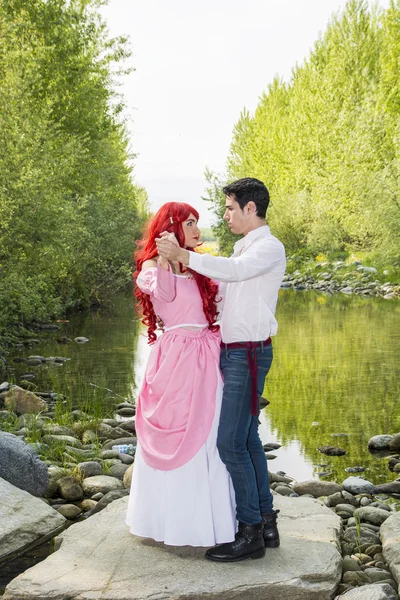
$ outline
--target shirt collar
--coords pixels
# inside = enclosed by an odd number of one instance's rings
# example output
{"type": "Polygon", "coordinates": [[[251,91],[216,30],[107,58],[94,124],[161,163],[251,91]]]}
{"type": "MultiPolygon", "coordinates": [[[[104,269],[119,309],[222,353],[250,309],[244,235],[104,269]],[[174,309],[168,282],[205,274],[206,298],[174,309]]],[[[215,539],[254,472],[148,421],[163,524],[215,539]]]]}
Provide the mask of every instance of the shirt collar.
{"type": "Polygon", "coordinates": [[[241,250],[249,246],[255,240],[262,237],[266,237],[270,234],[270,230],[269,226],[265,225],[257,228],[251,231],[245,236],[236,242],[234,246],[234,254],[241,250]]]}

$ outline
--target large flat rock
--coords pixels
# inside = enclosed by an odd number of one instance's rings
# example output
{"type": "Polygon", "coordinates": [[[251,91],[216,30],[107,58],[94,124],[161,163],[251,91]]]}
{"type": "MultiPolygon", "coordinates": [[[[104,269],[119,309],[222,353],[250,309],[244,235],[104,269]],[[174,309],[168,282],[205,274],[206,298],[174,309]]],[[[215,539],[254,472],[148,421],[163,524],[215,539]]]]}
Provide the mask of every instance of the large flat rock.
{"type": "Polygon", "coordinates": [[[55,510],[38,498],[0,478],[0,563],[9,559],[15,555],[57,534],[64,525],[66,520],[55,510]]]}
{"type": "Polygon", "coordinates": [[[340,518],[319,502],[311,498],[292,498],[276,496],[275,506],[281,510],[279,525],[282,540],[280,548],[267,550],[266,558],[230,564],[209,562],[204,557],[204,549],[184,547],[176,548],[132,536],[124,522],[128,497],[115,501],[104,510],[83,522],[75,524],[62,534],[62,542],[59,550],[12,581],[7,587],[3,600],[193,600],[198,599],[217,600],[330,600],[340,579],[341,571],[341,557],[337,547],[340,518]]]}
{"type": "Polygon", "coordinates": [[[397,512],[389,517],[382,525],[380,531],[381,540],[382,542],[383,554],[398,584],[400,584],[400,512],[397,512]]]}

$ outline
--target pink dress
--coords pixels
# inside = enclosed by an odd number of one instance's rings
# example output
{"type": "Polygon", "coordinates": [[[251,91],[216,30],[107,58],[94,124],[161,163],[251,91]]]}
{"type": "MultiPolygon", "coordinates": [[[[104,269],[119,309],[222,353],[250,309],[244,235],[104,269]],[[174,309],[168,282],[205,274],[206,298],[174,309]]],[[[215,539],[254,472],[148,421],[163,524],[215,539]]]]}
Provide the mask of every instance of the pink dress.
{"type": "Polygon", "coordinates": [[[234,494],[230,477],[218,454],[216,442],[222,392],[222,381],[219,369],[219,353],[220,335],[210,331],[203,310],[201,297],[195,280],[158,267],[142,271],[136,282],[143,292],[149,294],[156,314],[162,318],[165,330],[152,347],[137,401],[136,426],[138,442],[126,520],[133,534],[154,539],[170,545],[208,546],[233,540],[236,529],[234,494]]]}

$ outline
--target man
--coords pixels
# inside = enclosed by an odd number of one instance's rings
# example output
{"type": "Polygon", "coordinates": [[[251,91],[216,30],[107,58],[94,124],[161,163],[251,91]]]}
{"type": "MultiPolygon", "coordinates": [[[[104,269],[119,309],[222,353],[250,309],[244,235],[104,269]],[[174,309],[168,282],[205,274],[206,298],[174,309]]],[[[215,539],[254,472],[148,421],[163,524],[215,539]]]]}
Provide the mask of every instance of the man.
{"type": "Polygon", "coordinates": [[[226,210],[224,218],[232,232],[245,236],[234,245],[234,254],[228,258],[195,253],[176,246],[167,238],[160,238],[157,243],[159,254],[169,260],[175,260],[202,274],[221,282],[220,291],[223,298],[223,308],[220,320],[222,337],[220,363],[224,385],[217,445],[222,460],[230,473],[234,487],[237,507],[238,532],[233,542],[219,545],[206,551],[206,557],[212,560],[228,562],[265,556],[265,547],[279,547],[279,535],[276,524],[277,512],[273,508],[273,500],[269,485],[267,463],[258,431],[259,398],[262,394],[266,376],[272,363],[272,347],[270,337],[277,333],[277,322],[274,316],[279,289],[284,275],[286,265],[284,248],[281,242],[271,234],[265,223],[266,212],[269,202],[269,192],[262,182],[253,178],[243,178],[223,188],[226,199],[226,210]]]}

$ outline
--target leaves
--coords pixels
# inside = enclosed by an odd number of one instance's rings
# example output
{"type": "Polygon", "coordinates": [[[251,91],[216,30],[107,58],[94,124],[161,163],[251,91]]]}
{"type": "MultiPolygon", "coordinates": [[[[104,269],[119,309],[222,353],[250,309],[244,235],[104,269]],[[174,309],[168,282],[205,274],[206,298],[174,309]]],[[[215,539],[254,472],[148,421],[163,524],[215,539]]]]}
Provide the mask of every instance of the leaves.
{"type": "Polygon", "coordinates": [[[100,2],[89,0],[26,0],[0,0],[0,325],[0,329],[12,322],[49,318],[74,305],[89,305],[91,301],[108,295],[110,289],[126,284],[129,280],[134,245],[147,212],[147,197],[144,190],[134,185],[126,132],[121,113],[122,103],[116,92],[115,67],[130,54],[125,39],[111,40],[97,10],[100,2]]]}
{"type": "MultiPolygon", "coordinates": [[[[340,251],[352,252],[361,250],[380,262],[400,260],[399,148],[400,130],[400,0],[394,0],[386,11],[370,10],[366,1],[350,0],[342,14],[335,15],[303,64],[295,68],[288,84],[276,77],[261,97],[254,115],[243,111],[235,127],[227,163],[226,181],[231,181],[243,177],[256,177],[265,182],[270,191],[272,200],[268,215],[269,225],[291,252],[305,247],[313,253],[340,251]]],[[[216,226],[223,251],[229,250],[233,240],[221,223],[221,201],[212,172],[207,174],[211,186],[207,193],[219,220],[216,226]]]]}

